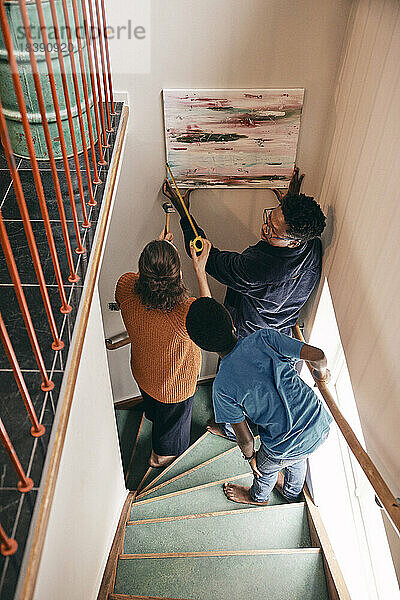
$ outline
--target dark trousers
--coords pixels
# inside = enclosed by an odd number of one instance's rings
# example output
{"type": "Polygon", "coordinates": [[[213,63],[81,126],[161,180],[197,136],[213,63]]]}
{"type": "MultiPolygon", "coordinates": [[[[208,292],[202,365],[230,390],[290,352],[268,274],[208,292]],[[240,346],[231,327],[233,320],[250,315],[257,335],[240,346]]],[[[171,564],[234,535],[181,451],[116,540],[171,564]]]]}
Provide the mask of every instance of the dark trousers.
{"type": "Polygon", "coordinates": [[[153,425],[152,432],[152,448],[155,453],[160,456],[177,456],[181,454],[189,447],[190,441],[191,415],[192,417],[193,396],[181,402],[172,404],[168,404],[160,402],[153,398],[140,388],[144,403],[144,410],[146,418],[151,421],[153,425]]]}

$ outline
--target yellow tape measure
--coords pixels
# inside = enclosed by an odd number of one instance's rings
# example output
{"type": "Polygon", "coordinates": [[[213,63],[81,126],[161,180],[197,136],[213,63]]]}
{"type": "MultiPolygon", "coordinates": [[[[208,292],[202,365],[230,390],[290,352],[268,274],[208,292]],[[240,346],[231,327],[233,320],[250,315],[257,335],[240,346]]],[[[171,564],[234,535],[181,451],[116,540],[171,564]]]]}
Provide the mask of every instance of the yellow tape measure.
{"type": "Polygon", "coordinates": [[[192,246],[195,250],[195,251],[199,253],[203,251],[203,239],[199,236],[190,214],[182,197],[179,190],[174,177],[168,163],[166,163],[167,170],[170,176],[172,182],[174,186],[180,201],[185,212],[195,236],[190,242],[190,246],[192,246]]]}

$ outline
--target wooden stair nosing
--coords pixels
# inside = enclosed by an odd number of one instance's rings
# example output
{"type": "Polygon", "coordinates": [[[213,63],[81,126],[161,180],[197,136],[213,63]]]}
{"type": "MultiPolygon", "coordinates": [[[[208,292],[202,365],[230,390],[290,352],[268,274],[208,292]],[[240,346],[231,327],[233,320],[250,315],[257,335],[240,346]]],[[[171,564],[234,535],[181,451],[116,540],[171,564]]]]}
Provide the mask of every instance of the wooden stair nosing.
{"type": "Polygon", "coordinates": [[[157,596],[150,596],[119,594],[110,594],[108,598],[108,600],[193,600],[195,599],[190,599],[188,598],[184,599],[170,598],[157,596]]]}
{"type": "Polygon", "coordinates": [[[138,430],[132,450],[131,456],[130,459],[125,477],[125,483],[127,483],[130,473],[130,471],[136,451],[138,444],[139,438],[143,427],[145,416],[144,411],[142,415],[142,416],[138,430]]]}
{"type": "Polygon", "coordinates": [[[153,469],[153,467],[149,466],[142,479],[138,485],[136,491],[138,494],[140,490],[141,491],[142,486],[149,475],[152,471],[153,469]]]}
{"type": "Polygon", "coordinates": [[[125,535],[125,530],[131,510],[132,503],[134,499],[135,493],[133,492],[129,492],[124,503],[109,554],[98,593],[97,600],[107,600],[110,594],[114,590],[115,584],[118,557],[123,551],[123,547],[125,535]]]}
{"type": "Polygon", "coordinates": [[[252,506],[248,508],[236,509],[204,513],[199,513],[169,517],[164,517],[145,519],[134,521],[128,521],[127,526],[157,523],[191,519],[204,518],[218,516],[222,516],[230,514],[239,514],[257,511],[262,511],[266,510],[269,511],[279,509],[289,510],[294,508],[293,507],[305,506],[305,502],[300,502],[298,503],[279,504],[270,506],[261,505],[259,506],[252,506]]]}
{"type": "MultiPolygon", "coordinates": [[[[234,481],[238,479],[246,477],[246,474],[240,474],[232,476],[226,478],[210,482],[189,488],[168,493],[157,497],[140,500],[137,502],[135,501],[133,505],[141,505],[167,498],[172,497],[195,490],[203,489],[209,487],[222,484],[225,482],[234,481]]],[[[252,474],[249,472],[249,477],[252,474]]]]}
{"type": "Polygon", "coordinates": [[[238,446],[235,446],[207,460],[192,468],[187,470],[181,474],[178,475],[146,491],[138,495],[137,497],[139,500],[141,499],[150,493],[157,491],[162,488],[197,470],[229,454],[238,449],[238,446]]]}
{"type": "Polygon", "coordinates": [[[225,557],[248,556],[271,555],[284,554],[282,555],[292,554],[322,554],[321,548],[316,548],[271,549],[259,550],[217,550],[209,551],[187,552],[154,553],[134,554],[120,554],[117,560],[155,559],[170,558],[186,558],[211,557],[225,557]]]}
{"type": "Polygon", "coordinates": [[[114,402],[114,410],[128,410],[134,407],[143,402],[143,399],[141,395],[139,395],[134,397],[114,402]]]}
{"type": "Polygon", "coordinates": [[[212,435],[208,432],[206,432],[192,444],[188,448],[187,450],[180,455],[169,465],[153,480],[146,486],[141,490],[141,494],[142,494],[151,488],[152,489],[158,480],[164,475],[169,472],[170,469],[178,463],[196,446],[204,439],[209,435],[212,435]]]}

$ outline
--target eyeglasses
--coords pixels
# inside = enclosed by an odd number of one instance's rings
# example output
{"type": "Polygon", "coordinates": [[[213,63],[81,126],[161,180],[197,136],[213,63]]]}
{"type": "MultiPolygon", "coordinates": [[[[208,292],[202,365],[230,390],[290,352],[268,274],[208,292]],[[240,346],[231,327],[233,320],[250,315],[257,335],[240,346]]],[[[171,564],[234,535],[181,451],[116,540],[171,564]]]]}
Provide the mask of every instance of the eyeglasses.
{"type": "Polygon", "coordinates": [[[275,239],[285,241],[293,241],[293,238],[285,237],[278,235],[275,228],[272,223],[271,218],[271,214],[274,209],[279,207],[273,208],[265,208],[263,212],[263,222],[266,227],[265,232],[265,236],[269,239],[275,239]]]}

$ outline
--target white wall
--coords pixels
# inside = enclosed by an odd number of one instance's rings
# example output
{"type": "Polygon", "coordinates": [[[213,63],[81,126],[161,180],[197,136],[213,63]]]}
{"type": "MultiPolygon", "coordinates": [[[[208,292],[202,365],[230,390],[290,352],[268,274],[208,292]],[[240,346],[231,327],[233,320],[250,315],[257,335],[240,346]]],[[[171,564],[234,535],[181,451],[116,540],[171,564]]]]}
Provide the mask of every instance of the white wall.
{"type": "MultiPolygon", "coordinates": [[[[162,200],[159,191],[164,175],[164,140],[160,93],[163,88],[179,88],[306,87],[306,92],[297,162],[307,174],[304,192],[318,196],[322,181],[322,166],[330,134],[327,123],[333,105],[334,85],[351,0],[309,0],[285,2],[278,0],[152,0],[151,5],[151,71],[146,74],[119,73],[121,64],[114,64],[116,90],[128,90],[133,111],[127,147],[100,282],[100,291],[106,334],[111,335],[123,330],[120,314],[107,311],[107,303],[113,300],[114,285],[119,275],[125,271],[137,269],[137,259],[144,245],[158,234],[163,226],[162,200]]],[[[216,246],[224,249],[241,250],[258,240],[262,210],[274,200],[272,192],[260,190],[201,190],[192,194],[193,213],[216,246]]],[[[137,389],[130,374],[127,350],[109,353],[114,396],[117,400],[134,395],[137,389]]],[[[108,23],[117,22],[123,12],[129,19],[134,11],[133,0],[121,0],[117,3],[107,1],[108,23]]],[[[197,290],[189,259],[181,252],[185,280],[195,295],[197,290]]],[[[178,218],[174,218],[171,225],[179,247],[182,248],[178,218]]],[[[215,283],[211,288],[218,300],[223,298],[223,287],[215,283]]],[[[214,359],[205,365],[202,373],[213,372],[214,359]]],[[[128,42],[125,52],[131,52],[128,42]]]]}
{"type": "Polygon", "coordinates": [[[97,595],[106,562],[126,494],[113,407],[112,393],[104,344],[104,336],[98,291],[94,294],[82,354],[64,447],[34,596],[35,600],[95,600],[97,595]]]}
{"type": "MultiPolygon", "coordinates": [[[[396,0],[358,0],[354,4],[332,112],[334,133],[321,193],[322,204],[333,214],[333,240],[325,255],[325,273],[328,279],[340,333],[368,451],[395,496],[400,497],[400,383],[398,374],[400,359],[398,335],[400,327],[399,295],[400,289],[400,204],[399,200],[400,168],[399,152],[400,122],[400,3],[396,0]]],[[[400,540],[392,532],[392,546],[400,578],[400,540]]]]}

